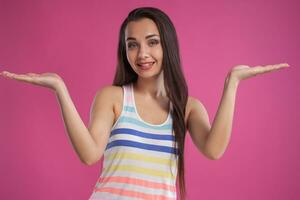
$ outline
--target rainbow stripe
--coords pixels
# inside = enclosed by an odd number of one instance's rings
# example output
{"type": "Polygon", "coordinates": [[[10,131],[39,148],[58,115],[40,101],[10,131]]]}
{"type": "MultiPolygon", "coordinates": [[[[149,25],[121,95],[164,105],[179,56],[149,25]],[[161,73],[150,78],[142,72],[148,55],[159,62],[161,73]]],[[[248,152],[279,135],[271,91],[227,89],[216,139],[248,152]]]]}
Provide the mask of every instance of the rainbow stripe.
{"type": "Polygon", "coordinates": [[[90,200],[100,199],[103,200],[130,200],[134,199],[161,200],[176,200],[177,155],[178,155],[174,136],[172,133],[172,118],[170,112],[166,121],[159,125],[147,123],[140,117],[137,111],[134,99],[133,88],[132,84],[123,85],[123,108],[120,116],[112,128],[110,137],[104,153],[104,160],[102,172],[95,186],[92,194],[90,200]]]}

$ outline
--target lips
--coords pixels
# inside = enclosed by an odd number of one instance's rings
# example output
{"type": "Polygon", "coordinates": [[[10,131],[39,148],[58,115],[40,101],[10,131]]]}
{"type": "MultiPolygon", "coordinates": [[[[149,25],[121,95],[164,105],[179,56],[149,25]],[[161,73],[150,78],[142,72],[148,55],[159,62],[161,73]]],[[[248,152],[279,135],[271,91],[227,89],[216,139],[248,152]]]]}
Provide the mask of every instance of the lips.
{"type": "Polygon", "coordinates": [[[154,60],[153,62],[147,62],[139,63],[136,65],[141,66],[148,66],[154,64],[154,60]]]}
{"type": "Polygon", "coordinates": [[[146,70],[151,68],[155,62],[153,61],[154,62],[149,62],[137,63],[137,64],[141,69],[146,70]]]}

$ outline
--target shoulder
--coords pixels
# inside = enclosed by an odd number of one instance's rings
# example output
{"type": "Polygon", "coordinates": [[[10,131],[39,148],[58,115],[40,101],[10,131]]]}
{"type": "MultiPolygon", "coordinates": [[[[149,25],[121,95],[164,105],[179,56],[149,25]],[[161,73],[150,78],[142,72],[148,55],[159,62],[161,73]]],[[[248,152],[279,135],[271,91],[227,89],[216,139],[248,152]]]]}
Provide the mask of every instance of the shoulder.
{"type": "Polygon", "coordinates": [[[112,98],[113,98],[121,94],[122,96],[122,87],[120,86],[108,85],[106,85],[102,87],[96,92],[96,96],[106,96],[112,98]]]}
{"type": "Polygon", "coordinates": [[[206,112],[206,110],[204,106],[200,100],[192,96],[188,96],[188,98],[186,106],[185,118],[186,123],[188,123],[190,117],[193,113],[201,111],[199,112],[206,112]]]}
{"type": "Polygon", "coordinates": [[[203,105],[200,101],[200,100],[194,97],[190,96],[188,96],[188,98],[186,106],[186,110],[188,113],[192,111],[195,107],[199,106],[203,106],[203,105]]]}
{"type": "Polygon", "coordinates": [[[122,99],[123,91],[122,93],[122,88],[121,86],[107,85],[106,85],[97,90],[97,91],[95,95],[94,101],[99,102],[104,102],[108,104],[109,102],[112,106],[113,105],[121,99],[122,99]]]}

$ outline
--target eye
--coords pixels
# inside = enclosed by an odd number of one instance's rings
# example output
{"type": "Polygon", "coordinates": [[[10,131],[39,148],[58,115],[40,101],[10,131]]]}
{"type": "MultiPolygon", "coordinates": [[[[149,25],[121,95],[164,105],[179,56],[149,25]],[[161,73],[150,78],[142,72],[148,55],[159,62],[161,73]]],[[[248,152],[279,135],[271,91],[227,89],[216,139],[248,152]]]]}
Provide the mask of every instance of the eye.
{"type": "Polygon", "coordinates": [[[160,42],[158,40],[154,39],[150,40],[149,39],[149,44],[150,46],[154,46],[158,44],[160,42]]]}
{"type": "Polygon", "coordinates": [[[137,47],[137,44],[133,42],[129,42],[131,43],[128,43],[128,49],[131,49],[137,47]]]}

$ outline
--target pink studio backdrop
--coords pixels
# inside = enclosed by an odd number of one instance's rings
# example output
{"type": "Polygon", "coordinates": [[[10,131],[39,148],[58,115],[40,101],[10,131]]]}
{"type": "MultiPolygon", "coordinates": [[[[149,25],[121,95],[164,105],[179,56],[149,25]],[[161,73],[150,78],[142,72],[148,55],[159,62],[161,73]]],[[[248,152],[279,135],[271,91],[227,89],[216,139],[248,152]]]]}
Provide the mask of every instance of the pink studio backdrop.
{"type": "MultiPolygon", "coordinates": [[[[259,76],[241,82],[237,93],[233,129],[230,143],[223,157],[219,160],[209,160],[199,153],[188,135],[186,142],[185,160],[186,164],[187,200],[248,200],[252,199],[273,200],[295,200],[300,198],[299,123],[299,71],[300,62],[298,58],[300,50],[299,2],[291,0],[261,1],[189,1],[167,0],[145,1],[140,0],[122,1],[89,1],[45,0],[35,1],[0,0],[0,71],[6,70],[18,73],[37,72],[56,72],[64,78],[77,109],[86,125],[88,124],[91,103],[97,90],[112,83],[116,62],[118,32],[122,21],[133,8],[143,6],[153,6],[162,9],[170,16],[176,27],[179,39],[181,55],[190,95],[198,98],[205,105],[212,123],[221,98],[225,77],[230,68],[239,64],[247,64],[251,66],[289,62],[290,68],[259,76]]],[[[56,199],[75,200],[88,199],[100,174],[101,162],[91,167],[85,166],[77,157],[66,134],[57,100],[53,92],[48,89],[6,79],[0,78],[1,101],[0,106],[0,199],[38,199],[49,200],[56,199]]]]}

